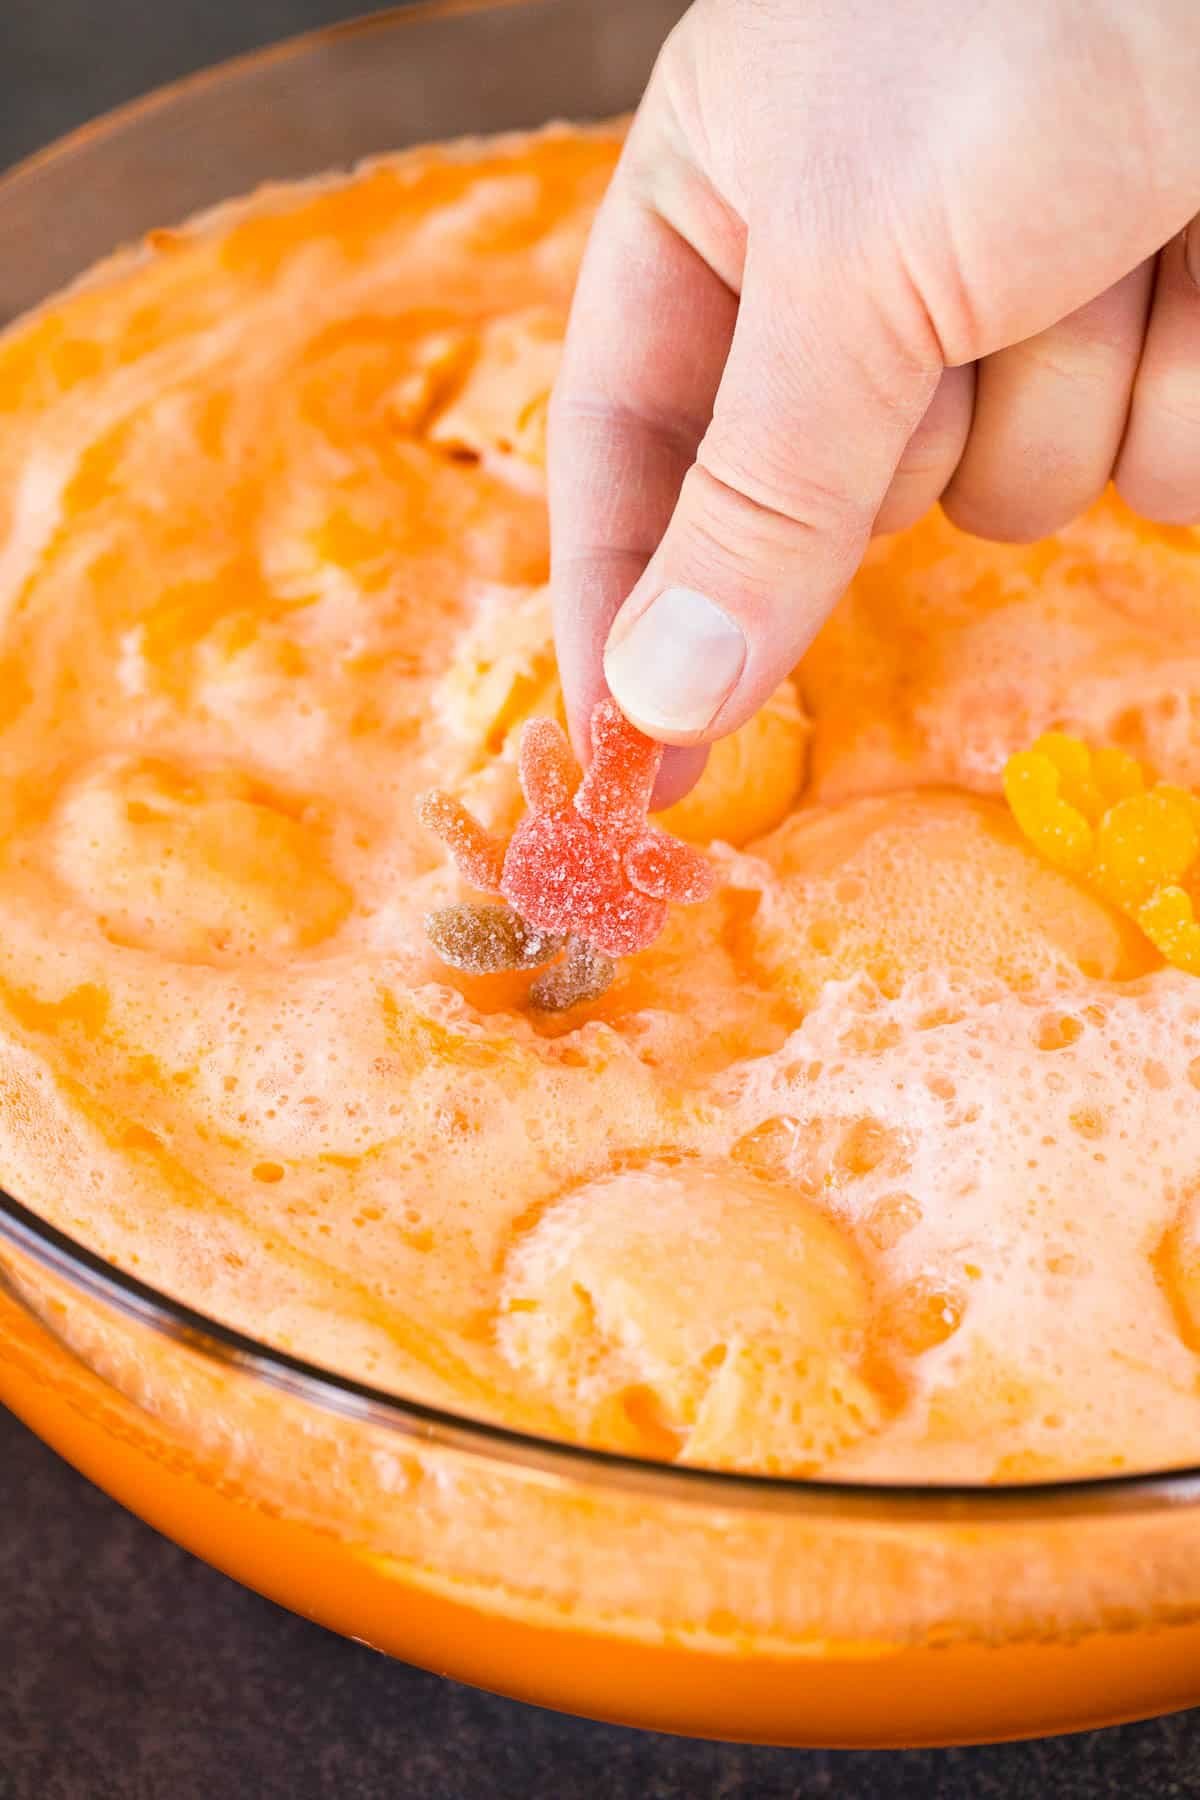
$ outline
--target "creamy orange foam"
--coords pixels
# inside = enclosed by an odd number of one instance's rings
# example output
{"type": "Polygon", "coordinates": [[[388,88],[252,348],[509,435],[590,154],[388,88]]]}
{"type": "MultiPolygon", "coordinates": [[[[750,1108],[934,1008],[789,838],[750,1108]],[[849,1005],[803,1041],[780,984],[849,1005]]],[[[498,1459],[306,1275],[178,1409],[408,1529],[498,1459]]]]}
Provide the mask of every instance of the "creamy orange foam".
{"type": "Polygon", "coordinates": [[[618,147],[616,132],[556,132],[406,155],[310,189],[269,191],[118,260],[0,343],[0,1174],[16,1193],[123,1267],[270,1342],[396,1391],[521,1426],[695,1464],[914,1479],[1007,1479],[1172,1463],[1200,1456],[1200,986],[1163,963],[1126,918],[1023,841],[999,796],[1003,761],[1049,728],[1127,747],[1164,779],[1200,784],[1200,534],[1143,527],[1110,499],[1060,538],[1028,550],[973,544],[938,517],[872,550],[864,571],[803,665],[665,822],[711,849],[721,881],[590,1008],[550,1021],[527,1011],[523,978],[452,976],[424,942],[423,913],[462,894],[446,858],[413,817],[417,792],[448,785],[498,830],[519,816],[514,736],[525,717],[559,708],[545,587],[544,416],[578,255],[618,147]]]}

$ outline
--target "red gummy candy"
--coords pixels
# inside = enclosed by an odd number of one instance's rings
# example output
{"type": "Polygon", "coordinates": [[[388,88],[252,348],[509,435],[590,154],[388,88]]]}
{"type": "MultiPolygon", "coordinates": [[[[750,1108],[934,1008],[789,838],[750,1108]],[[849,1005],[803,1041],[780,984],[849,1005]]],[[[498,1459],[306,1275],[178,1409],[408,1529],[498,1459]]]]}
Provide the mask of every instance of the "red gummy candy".
{"type": "Polygon", "coordinates": [[[667,902],[636,890],[627,879],[618,850],[570,805],[558,813],[530,813],[516,828],[505,859],[500,891],[522,917],[543,931],[580,936],[608,957],[620,957],[645,947],[659,934],[667,917],[667,902]]]}
{"type": "Polygon", "coordinates": [[[653,829],[648,829],[625,854],[625,870],[632,884],[644,894],[683,904],[693,904],[708,899],[713,887],[712,867],[706,859],[689,845],[653,829]]]}
{"type": "Polygon", "coordinates": [[[611,840],[643,831],[655,781],[662,759],[663,745],[647,737],[629,723],[612,699],[598,703],[589,722],[594,756],[574,799],[578,813],[611,840]]]}
{"type": "Polygon", "coordinates": [[[544,932],[581,939],[604,957],[621,957],[646,947],[662,931],[670,901],[693,903],[708,897],[714,884],[711,866],[699,851],[648,826],[646,816],[663,749],[628,723],[612,700],[599,703],[592,716],[593,761],[577,787],[575,765],[564,734],[552,720],[534,720],[525,727],[520,750],[520,777],[530,810],[514,832],[500,864],[496,860],[501,848],[458,803],[443,795],[427,796],[421,817],[446,842],[467,880],[498,890],[528,925],[544,932]]]}

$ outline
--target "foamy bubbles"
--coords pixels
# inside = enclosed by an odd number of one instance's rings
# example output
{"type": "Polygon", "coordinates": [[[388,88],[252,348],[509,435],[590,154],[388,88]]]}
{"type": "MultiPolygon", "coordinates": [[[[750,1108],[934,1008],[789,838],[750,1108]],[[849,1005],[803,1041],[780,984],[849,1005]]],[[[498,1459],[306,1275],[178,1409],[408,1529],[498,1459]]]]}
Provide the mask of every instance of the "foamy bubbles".
{"type": "Polygon", "coordinates": [[[499,1341],[509,1361],[572,1421],[577,1434],[615,1447],[721,1465],[798,1472],[816,1469],[878,1426],[884,1405],[862,1369],[872,1311],[867,1271],[851,1240],[793,1188],[687,1160],[616,1173],[575,1188],[551,1206],[516,1244],[505,1263],[499,1341]]]}
{"type": "MultiPolygon", "coordinates": [[[[895,1479],[1015,1479],[1145,1466],[1200,1457],[1200,986],[1162,960],[1114,906],[1021,841],[999,798],[1003,760],[1052,728],[1133,750],[1157,779],[1200,784],[1200,534],[1140,526],[1111,498],[1047,545],[975,544],[937,517],[879,544],[818,642],[757,717],[714,749],[705,777],[662,823],[706,852],[717,882],[614,975],[571,987],[571,1012],[539,1010],[508,926],[463,910],[485,865],[455,870],[416,820],[416,795],[447,788],[503,843],[521,813],[517,747],[526,720],[561,713],[550,616],[543,466],[546,404],[580,249],[618,152],[617,132],[558,133],[404,157],[306,189],[273,190],[109,270],[0,341],[0,515],[11,527],[0,573],[0,1177],[73,1235],[165,1291],[321,1364],[451,1408],[644,1455],[722,1467],[895,1479]],[[424,940],[426,914],[437,915],[452,968],[424,940]]],[[[670,871],[653,839],[633,870],[660,911],[670,871]]]]}
{"type": "Polygon", "coordinates": [[[1153,965],[1154,957],[1114,910],[1041,862],[1021,840],[1001,806],[969,795],[896,794],[798,812],[755,850],[769,870],[761,880],[762,900],[743,937],[747,956],[771,986],[811,1007],[827,982],[865,973],[886,992],[897,993],[909,978],[938,969],[1019,989],[1078,983],[1081,976],[1123,979],[1153,965]]]}
{"type": "Polygon", "coordinates": [[[237,768],[185,769],[153,758],[108,763],[85,774],[62,796],[54,829],[53,856],[60,878],[95,914],[104,932],[116,943],[140,946],[185,962],[281,956],[332,935],[351,907],[353,897],[332,873],[323,855],[319,831],[305,820],[303,804],[286,806],[237,768]]]}

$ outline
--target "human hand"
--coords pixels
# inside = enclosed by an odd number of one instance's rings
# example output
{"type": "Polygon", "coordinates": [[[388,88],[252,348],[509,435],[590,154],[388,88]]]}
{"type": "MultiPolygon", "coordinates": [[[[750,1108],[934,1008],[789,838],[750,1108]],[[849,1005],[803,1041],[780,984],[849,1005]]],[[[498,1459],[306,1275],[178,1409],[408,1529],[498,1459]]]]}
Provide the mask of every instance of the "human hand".
{"type": "Polygon", "coordinates": [[[872,532],[902,528],[939,499],[955,523],[984,536],[1023,540],[1051,533],[1085,508],[1112,477],[1135,510],[1167,523],[1200,520],[1200,225],[1185,229],[1200,208],[1200,16],[1194,0],[1016,0],[999,7],[954,0],[698,0],[664,46],[585,256],[551,415],[550,484],[557,641],[569,719],[581,754],[592,707],[607,685],[635,724],[671,745],[658,794],[664,802],[687,790],[703,765],[705,743],[742,725],[796,663],[853,574],[872,532]]]}

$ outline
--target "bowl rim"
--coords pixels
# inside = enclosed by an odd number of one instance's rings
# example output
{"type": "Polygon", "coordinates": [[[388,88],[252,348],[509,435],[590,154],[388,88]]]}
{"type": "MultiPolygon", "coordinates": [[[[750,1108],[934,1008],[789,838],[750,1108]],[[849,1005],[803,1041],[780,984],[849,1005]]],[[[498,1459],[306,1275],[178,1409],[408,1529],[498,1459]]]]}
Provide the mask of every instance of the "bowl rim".
{"type": "MultiPolygon", "coordinates": [[[[1014,1523],[1161,1510],[1200,1503],[1200,1464],[1162,1470],[1014,1484],[898,1483],[788,1477],[659,1462],[529,1433],[413,1400],[314,1364],[232,1328],[116,1267],[0,1188],[0,1240],[95,1301],[222,1368],[231,1369],[335,1415],[379,1425],[431,1445],[566,1481],[580,1481],[728,1509],[924,1523],[1014,1523]]],[[[0,191],[38,175],[43,168],[156,111],[167,110],[180,98],[256,68],[311,55],[335,39],[404,29],[432,19],[531,7],[545,0],[412,0],[272,42],[182,76],[96,116],[0,171],[0,191]]],[[[48,1329],[8,1276],[0,1260],[0,1291],[48,1329]]]]}
{"type": "MultiPolygon", "coordinates": [[[[495,1465],[499,1463],[577,1484],[581,1481],[737,1511],[772,1512],[931,1524],[1044,1522],[1048,1519],[1151,1512],[1200,1503],[1200,1467],[1015,1484],[899,1483],[788,1477],[660,1462],[530,1433],[398,1395],[266,1344],[164,1293],[111,1263],[46,1221],[0,1187],[0,1239],[96,1302],[217,1366],[234,1371],[334,1415],[366,1423],[495,1465]]],[[[44,1330],[52,1330],[10,1278],[0,1258],[0,1293],[29,1313],[44,1330]]]]}
{"type": "Polygon", "coordinates": [[[168,108],[182,98],[258,68],[307,56],[330,42],[413,25],[439,18],[530,8],[546,0],[401,0],[400,4],[389,5],[259,45],[168,80],[103,111],[0,169],[0,189],[37,175],[43,168],[88,146],[95,139],[117,134],[131,122],[168,108]]]}

